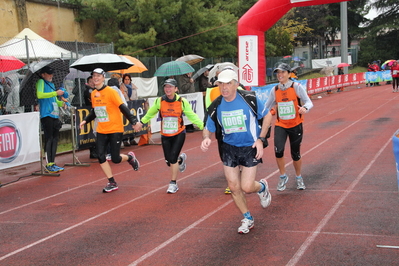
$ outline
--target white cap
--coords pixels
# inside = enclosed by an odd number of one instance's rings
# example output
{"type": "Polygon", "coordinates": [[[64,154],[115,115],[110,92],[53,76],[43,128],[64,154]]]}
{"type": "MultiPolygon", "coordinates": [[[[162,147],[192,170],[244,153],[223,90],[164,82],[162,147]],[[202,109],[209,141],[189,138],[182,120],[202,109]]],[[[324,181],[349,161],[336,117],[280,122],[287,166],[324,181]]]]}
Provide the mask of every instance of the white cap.
{"type": "Polygon", "coordinates": [[[238,81],[238,77],[237,73],[233,70],[227,69],[224,70],[219,73],[217,82],[226,83],[230,82],[230,81],[234,80],[238,81]]]}
{"type": "Polygon", "coordinates": [[[91,74],[95,73],[102,74],[105,78],[105,71],[101,68],[97,68],[93,70],[91,74]]]}

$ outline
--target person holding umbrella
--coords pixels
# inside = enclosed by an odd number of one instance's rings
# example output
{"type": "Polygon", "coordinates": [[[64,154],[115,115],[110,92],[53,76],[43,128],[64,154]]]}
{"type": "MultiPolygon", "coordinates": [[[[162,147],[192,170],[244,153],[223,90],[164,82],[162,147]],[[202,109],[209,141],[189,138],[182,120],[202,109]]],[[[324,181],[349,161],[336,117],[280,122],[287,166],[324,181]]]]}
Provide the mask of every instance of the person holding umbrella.
{"type": "Polygon", "coordinates": [[[201,131],[203,128],[203,122],[192,109],[190,104],[186,99],[181,97],[176,93],[178,89],[176,79],[167,79],[163,85],[165,94],[155,100],[154,104],[150,108],[145,116],[134,127],[135,131],[141,131],[143,124],[147,123],[160,112],[161,124],[162,146],[166,162],[171,171],[172,177],[167,190],[167,193],[175,193],[179,190],[177,183],[176,183],[178,171],[183,172],[186,168],[186,159],[187,157],[185,153],[180,154],[182,148],[186,137],[186,132],[183,120],[183,112],[189,120],[198,126],[201,131]]]}
{"type": "Polygon", "coordinates": [[[64,90],[57,90],[52,82],[54,71],[50,66],[44,66],[39,72],[40,79],[36,83],[36,93],[39,103],[40,117],[44,135],[46,159],[47,163],[45,168],[48,173],[56,173],[64,170],[64,168],[60,167],[55,164],[55,159],[59,135],[59,130],[61,129],[62,125],[59,119],[59,108],[65,105],[64,101],[58,99],[58,96],[64,95],[64,90]]]}
{"type": "Polygon", "coordinates": [[[121,113],[124,115],[133,126],[137,124],[137,118],[131,114],[129,109],[123,102],[121,98],[115,90],[104,84],[105,80],[105,72],[102,68],[97,68],[92,71],[92,76],[95,86],[95,90],[91,93],[92,109],[89,114],[80,124],[81,129],[85,124],[90,122],[96,118],[98,122],[97,129],[96,147],[99,161],[101,167],[108,180],[106,187],[102,190],[105,194],[113,191],[118,190],[118,186],[113,176],[111,167],[109,163],[106,159],[107,148],[109,143],[111,148],[111,161],[116,164],[127,161],[136,172],[139,168],[139,163],[135,156],[134,152],[130,152],[126,155],[124,154],[120,154],[121,142],[124,129],[121,113]]]}

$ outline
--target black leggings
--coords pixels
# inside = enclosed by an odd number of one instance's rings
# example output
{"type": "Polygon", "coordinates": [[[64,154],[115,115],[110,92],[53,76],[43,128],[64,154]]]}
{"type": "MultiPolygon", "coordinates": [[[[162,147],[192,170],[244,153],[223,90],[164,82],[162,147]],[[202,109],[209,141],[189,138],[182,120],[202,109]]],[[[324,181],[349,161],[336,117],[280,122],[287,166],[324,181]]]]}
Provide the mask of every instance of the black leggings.
{"type": "Polygon", "coordinates": [[[56,154],[59,135],[59,130],[61,129],[62,125],[59,119],[57,118],[47,117],[43,117],[42,119],[41,117],[41,122],[44,135],[44,149],[46,153],[46,157],[47,163],[54,163],[56,154]]]}
{"type": "Polygon", "coordinates": [[[392,77],[392,85],[394,90],[397,89],[398,89],[399,85],[399,77],[392,77]]]}
{"type": "Polygon", "coordinates": [[[294,161],[298,161],[301,158],[300,153],[300,146],[302,141],[303,135],[303,130],[302,123],[292,128],[286,128],[275,126],[274,135],[275,154],[276,158],[282,158],[284,155],[285,144],[288,136],[290,140],[291,157],[294,161]]]}
{"type": "Polygon", "coordinates": [[[110,149],[111,159],[113,163],[119,163],[122,161],[122,157],[120,155],[120,150],[123,133],[117,133],[105,134],[99,133],[97,132],[96,142],[96,146],[98,158],[99,163],[101,164],[105,162],[106,162],[106,156],[108,147],[109,145],[110,149]]]}
{"type": "Polygon", "coordinates": [[[162,145],[164,153],[164,157],[168,166],[170,166],[170,164],[174,164],[177,163],[179,155],[182,149],[184,142],[185,142],[186,134],[187,133],[183,132],[179,134],[171,137],[164,136],[163,135],[161,139],[162,141],[162,145]]]}

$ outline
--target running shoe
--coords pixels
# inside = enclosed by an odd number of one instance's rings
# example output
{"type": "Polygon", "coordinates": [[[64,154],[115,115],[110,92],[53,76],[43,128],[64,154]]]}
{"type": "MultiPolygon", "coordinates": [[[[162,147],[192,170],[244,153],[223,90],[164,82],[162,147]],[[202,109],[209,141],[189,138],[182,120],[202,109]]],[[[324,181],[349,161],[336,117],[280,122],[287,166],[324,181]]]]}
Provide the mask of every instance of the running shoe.
{"type": "Polygon", "coordinates": [[[303,178],[301,177],[297,178],[296,179],[297,185],[297,189],[300,190],[305,190],[306,188],[305,183],[304,185],[303,178]]]}
{"type": "Polygon", "coordinates": [[[254,220],[249,220],[251,219],[243,218],[245,219],[241,220],[242,225],[238,228],[238,233],[241,234],[245,234],[249,233],[249,232],[254,226],[254,220]]]}
{"type": "Polygon", "coordinates": [[[106,156],[106,160],[109,161],[111,161],[111,154],[107,154],[106,156]]]}
{"type": "Polygon", "coordinates": [[[45,168],[45,170],[49,173],[55,173],[59,172],[59,169],[55,167],[54,163],[53,165],[47,165],[45,168]]]}
{"type": "Polygon", "coordinates": [[[286,183],[287,183],[289,178],[288,177],[286,174],[284,177],[280,177],[280,180],[278,184],[277,189],[279,191],[284,191],[286,188],[286,183]]]}
{"type": "Polygon", "coordinates": [[[262,192],[258,193],[258,195],[260,199],[260,203],[263,208],[264,208],[268,207],[271,203],[271,195],[268,189],[268,184],[266,180],[265,179],[261,179],[259,182],[265,185],[265,190],[262,192]]]}
{"type": "Polygon", "coordinates": [[[184,172],[186,168],[186,163],[187,155],[185,153],[181,153],[183,154],[180,154],[179,158],[178,162],[179,160],[179,170],[180,172],[184,172]]]}
{"type": "Polygon", "coordinates": [[[54,167],[59,171],[57,172],[64,171],[64,168],[62,167],[60,167],[55,164],[52,166],[54,167]]]}
{"type": "Polygon", "coordinates": [[[177,184],[175,183],[170,183],[167,190],[167,193],[172,194],[176,193],[179,189],[177,184]]]}
{"type": "Polygon", "coordinates": [[[231,194],[231,191],[229,187],[226,187],[225,192],[223,193],[227,194],[231,194]]]}
{"type": "Polygon", "coordinates": [[[130,152],[127,154],[133,157],[130,161],[127,162],[133,167],[133,169],[136,171],[138,171],[140,166],[140,164],[136,157],[135,156],[134,152],[130,152]]]}
{"type": "Polygon", "coordinates": [[[109,182],[103,190],[104,193],[108,193],[113,191],[118,190],[118,188],[117,183],[113,182],[109,182]]]}

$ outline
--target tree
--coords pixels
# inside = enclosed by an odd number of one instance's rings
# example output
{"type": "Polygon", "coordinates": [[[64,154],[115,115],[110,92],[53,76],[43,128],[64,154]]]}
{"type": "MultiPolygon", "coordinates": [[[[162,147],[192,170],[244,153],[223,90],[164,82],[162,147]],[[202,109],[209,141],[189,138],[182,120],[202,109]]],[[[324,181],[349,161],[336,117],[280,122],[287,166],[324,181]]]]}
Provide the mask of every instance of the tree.
{"type": "Polygon", "coordinates": [[[205,0],[201,1],[195,0],[117,0],[113,1],[105,0],[70,0],[80,5],[79,20],[94,19],[97,25],[96,39],[100,42],[114,42],[117,53],[130,54],[142,56],[168,56],[177,57],[185,54],[196,53],[206,57],[237,57],[237,20],[257,0],[246,1],[242,0],[229,1],[217,0],[205,0]]]}
{"type": "Polygon", "coordinates": [[[399,30],[397,26],[399,21],[399,3],[394,0],[381,0],[371,3],[372,7],[376,8],[379,14],[376,18],[369,22],[365,28],[366,32],[365,37],[360,44],[361,50],[359,53],[359,64],[367,67],[367,64],[376,60],[380,60],[383,62],[390,59],[399,59],[399,53],[398,41],[399,37],[399,30]]]}

